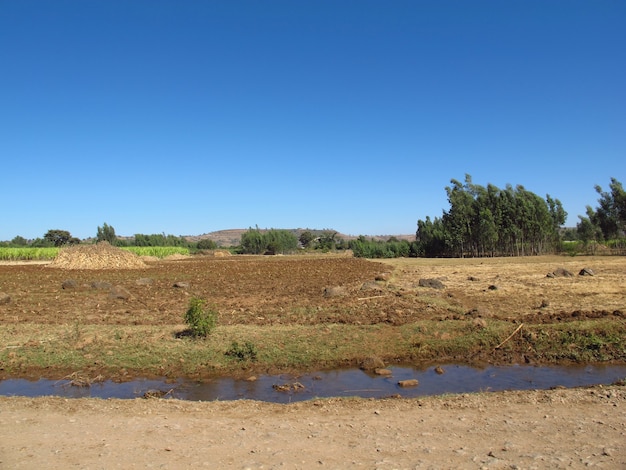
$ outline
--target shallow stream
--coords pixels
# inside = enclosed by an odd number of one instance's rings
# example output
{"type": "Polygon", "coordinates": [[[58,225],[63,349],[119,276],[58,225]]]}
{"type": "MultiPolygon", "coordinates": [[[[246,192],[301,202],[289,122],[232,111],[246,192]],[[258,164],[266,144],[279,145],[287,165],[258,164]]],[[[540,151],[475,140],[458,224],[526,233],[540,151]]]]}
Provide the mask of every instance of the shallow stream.
{"type": "Polygon", "coordinates": [[[442,365],[443,373],[437,373],[436,368],[420,369],[409,367],[390,367],[391,376],[373,375],[358,369],[344,369],[318,372],[296,376],[289,375],[261,376],[252,381],[227,378],[218,378],[206,382],[139,379],[122,383],[107,381],[84,387],[72,385],[69,380],[38,380],[12,379],[0,381],[0,396],[60,396],[70,398],[94,397],[99,398],[121,398],[126,399],[151,396],[197,401],[228,400],[246,399],[282,403],[327,397],[350,397],[379,398],[393,396],[414,397],[452,393],[463,393],[512,390],[547,389],[555,387],[574,387],[613,383],[626,378],[626,365],[546,366],[492,366],[481,368],[450,364],[442,365]],[[399,381],[417,379],[418,386],[400,387],[399,381]]]}

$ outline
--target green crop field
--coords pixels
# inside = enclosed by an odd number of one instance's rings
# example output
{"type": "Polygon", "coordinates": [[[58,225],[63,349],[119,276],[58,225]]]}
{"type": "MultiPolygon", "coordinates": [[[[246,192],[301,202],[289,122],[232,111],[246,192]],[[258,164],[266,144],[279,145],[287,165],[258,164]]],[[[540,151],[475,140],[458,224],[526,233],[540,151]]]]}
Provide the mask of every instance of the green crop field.
{"type": "Polygon", "coordinates": [[[0,261],[37,260],[51,260],[55,258],[59,252],[59,248],[53,247],[41,247],[37,248],[31,247],[0,247],[0,261]]]}
{"type": "Polygon", "coordinates": [[[147,246],[143,247],[132,246],[128,247],[123,247],[123,249],[131,252],[139,256],[154,256],[160,258],[164,258],[168,256],[177,254],[184,255],[189,255],[190,253],[188,248],[184,247],[157,247],[147,246]]]}

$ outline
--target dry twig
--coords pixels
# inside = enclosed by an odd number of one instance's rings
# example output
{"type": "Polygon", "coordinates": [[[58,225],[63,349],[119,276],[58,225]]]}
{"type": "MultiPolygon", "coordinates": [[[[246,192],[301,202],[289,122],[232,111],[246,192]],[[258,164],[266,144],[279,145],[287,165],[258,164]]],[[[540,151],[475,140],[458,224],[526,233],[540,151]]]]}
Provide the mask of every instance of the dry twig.
{"type": "Polygon", "coordinates": [[[498,345],[493,349],[498,349],[502,346],[508,341],[522,328],[524,324],[523,323],[519,325],[514,332],[498,345]]]}

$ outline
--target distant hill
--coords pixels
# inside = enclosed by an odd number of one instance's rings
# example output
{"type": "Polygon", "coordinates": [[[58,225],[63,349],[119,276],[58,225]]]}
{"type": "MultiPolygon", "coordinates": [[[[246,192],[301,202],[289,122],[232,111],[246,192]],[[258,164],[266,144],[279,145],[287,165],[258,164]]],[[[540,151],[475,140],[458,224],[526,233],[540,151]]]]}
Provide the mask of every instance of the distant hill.
{"type": "MultiPolygon", "coordinates": [[[[221,230],[199,235],[187,235],[183,237],[192,242],[196,242],[203,239],[211,239],[219,246],[236,246],[240,244],[242,234],[250,229],[229,229],[225,230],[221,230]]],[[[369,239],[380,240],[385,241],[392,237],[402,240],[406,240],[411,241],[415,240],[415,234],[403,234],[401,235],[363,235],[369,239]]],[[[326,232],[336,232],[334,229],[308,229],[298,228],[296,229],[284,229],[294,233],[298,238],[304,231],[309,231],[318,236],[326,232]]],[[[337,238],[338,237],[348,241],[356,239],[360,235],[348,235],[337,232],[337,238]]],[[[261,233],[267,229],[260,229],[261,233]]]]}

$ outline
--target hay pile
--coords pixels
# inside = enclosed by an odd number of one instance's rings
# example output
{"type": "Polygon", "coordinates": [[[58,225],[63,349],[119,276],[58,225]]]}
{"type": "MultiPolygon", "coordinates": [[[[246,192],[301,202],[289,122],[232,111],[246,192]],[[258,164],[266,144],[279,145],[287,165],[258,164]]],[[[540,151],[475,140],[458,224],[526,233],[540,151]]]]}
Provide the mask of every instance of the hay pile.
{"type": "Polygon", "coordinates": [[[222,258],[223,257],[229,257],[233,255],[228,251],[224,250],[217,250],[213,252],[213,256],[222,258]]]}
{"type": "Polygon", "coordinates": [[[106,242],[102,242],[92,245],[77,245],[61,249],[57,256],[48,266],[53,268],[70,269],[130,269],[145,268],[147,265],[139,257],[132,253],[113,246],[106,242]]]}

